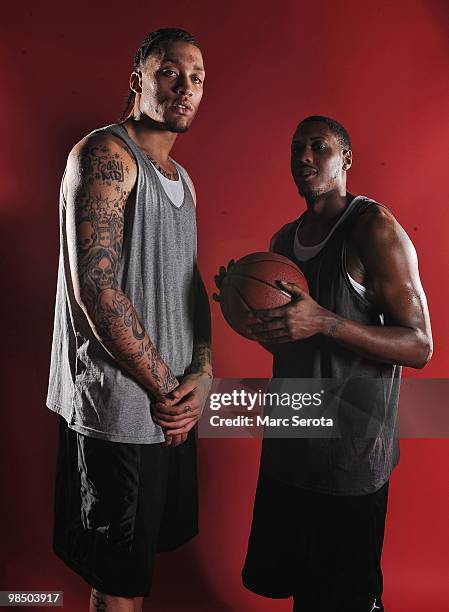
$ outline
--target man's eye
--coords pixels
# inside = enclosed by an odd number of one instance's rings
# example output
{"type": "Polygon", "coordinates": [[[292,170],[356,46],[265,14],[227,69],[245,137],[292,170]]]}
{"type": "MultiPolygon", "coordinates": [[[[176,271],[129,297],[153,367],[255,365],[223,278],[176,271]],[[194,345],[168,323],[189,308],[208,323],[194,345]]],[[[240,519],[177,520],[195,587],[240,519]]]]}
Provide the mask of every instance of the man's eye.
{"type": "Polygon", "coordinates": [[[160,72],[165,76],[171,77],[175,75],[177,74],[173,71],[174,70],[169,69],[164,69],[160,72]]]}
{"type": "Polygon", "coordinates": [[[326,146],[324,143],[314,143],[313,148],[313,149],[318,151],[322,151],[326,150],[327,147],[326,146]]]}
{"type": "Polygon", "coordinates": [[[200,77],[196,76],[192,76],[192,81],[196,83],[200,84],[202,83],[202,79],[200,77]]]}

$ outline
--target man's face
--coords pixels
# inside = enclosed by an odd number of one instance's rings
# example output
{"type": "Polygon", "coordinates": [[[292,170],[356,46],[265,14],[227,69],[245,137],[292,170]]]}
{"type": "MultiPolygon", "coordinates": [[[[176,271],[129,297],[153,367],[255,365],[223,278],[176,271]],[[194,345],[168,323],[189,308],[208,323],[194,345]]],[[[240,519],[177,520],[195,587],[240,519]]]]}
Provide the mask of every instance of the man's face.
{"type": "Polygon", "coordinates": [[[343,166],[347,169],[351,164],[351,154],[343,149],[337,137],[323,122],[308,122],[297,128],[292,140],[291,155],[291,170],[293,178],[298,188],[299,194],[304,197],[312,200],[333,190],[344,193],[346,184],[346,171],[343,166]]]}
{"type": "Polygon", "coordinates": [[[161,128],[174,132],[183,132],[187,130],[192,122],[201,101],[205,74],[201,52],[196,46],[183,42],[173,42],[168,44],[161,56],[151,55],[147,58],[141,72],[140,84],[141,88],[141,98],[140,111],[161,125],[161,128]]]}

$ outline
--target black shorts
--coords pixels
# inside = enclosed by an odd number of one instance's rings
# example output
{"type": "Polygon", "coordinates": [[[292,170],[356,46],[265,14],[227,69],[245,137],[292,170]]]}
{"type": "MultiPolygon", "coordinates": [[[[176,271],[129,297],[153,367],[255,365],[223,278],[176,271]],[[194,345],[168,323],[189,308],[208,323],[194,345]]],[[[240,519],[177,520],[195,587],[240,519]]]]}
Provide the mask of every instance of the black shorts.
{"type": "Polygon", "coordinates": [[[111,442],[79,434],[68,427],[66,421],[60,416],[59,433],[59,446],[56,472],[54,518],[54,551],[65,563],[96,589],[107,594],[126,597],[146,596],[150,592],[155,553],[174,549],[198,534],[198,509],[195,432],[191,430],[186,442],[175,448],[164,447],[160,444],[135,444],[111,442]]]}
{"type": "Polygon", "coordinates": [[[243,583],[246,588],[262,596],[280,598],[294,597],[294,610],[301,612],[368,612],[384,609],[381,602],[383,583],[380,562],[383,542],[388,492],[388,482],[375,493],[358,496],[339,496],[316,493],[282,483],[265,475],[260,475],[255,500],[253,519],[246,560],[242,573],[243,583]]]}

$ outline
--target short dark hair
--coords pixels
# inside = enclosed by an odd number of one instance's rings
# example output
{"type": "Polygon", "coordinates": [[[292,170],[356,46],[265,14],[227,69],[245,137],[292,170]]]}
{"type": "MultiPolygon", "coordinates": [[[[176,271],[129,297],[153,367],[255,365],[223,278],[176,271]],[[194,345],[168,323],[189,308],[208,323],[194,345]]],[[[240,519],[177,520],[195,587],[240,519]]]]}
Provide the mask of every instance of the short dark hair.
{"type": "MultiPolygon", "coordinates": [[[[147,35],[138,48],[135,54],[133,66],[133,70],[143,66],[146,59],[151,55],[156,55],[160,56],[165,50],[168,44],[172,42],[183,42],[191,44],[199,48],[197,41],[190,33],[182,29],[174,28],[162,28],[151,32],[147,35]]],[[[125,107],[120,120],[124,119],[135,97],[135,92],[131,91],[128,94],[125,107]]]]}
{"type": "Polygon", "coordinates": [[[342,148],[348,150],[352,150],[351,140],[347,131],[340,123],[333,119],[325,116],[315,115],[304,118],[299,124],[298,128],[302,125],[311,122],[320,122],[325,124],[334,134],[337,138],[342,148]]]}

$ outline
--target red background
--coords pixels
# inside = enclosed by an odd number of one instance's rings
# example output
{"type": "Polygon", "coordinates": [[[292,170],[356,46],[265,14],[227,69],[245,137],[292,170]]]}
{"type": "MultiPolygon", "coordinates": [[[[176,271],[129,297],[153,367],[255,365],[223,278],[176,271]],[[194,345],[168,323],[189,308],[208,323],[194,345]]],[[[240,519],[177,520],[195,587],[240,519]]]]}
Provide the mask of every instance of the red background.
{"type": "MultiPolygon", "coordinates": [[[[434,358],[424,371],[405,371],[408,376],[446,377],[449,369],[447,302],[448,239],[447,173],[448,43],[448,4],[443,0],[359,1],[355,0],[313,3],[301,1],[193,2],[174,0],[163,9],[154,3],[82,2],[67,4],[12,2],[3,11],[1,44],[2,74],[2,241],[3,254],[2,329],[3,414],[2,435],[2,589],[63,589],[67,611],[86,609],[89,588],[51,553],[52,496],[56,447],[56,417],[44,407],[48,372],[58,254],[58,187],[68,151],[86,132],[116,120],[121,114],[131,62],[137,45],[150,29],[174,25],[191,30],[202,44],[208,74],[203,105],[190,133],[179,138],[173,155],[188,168],[197,186],[200,263],[210,293],[217,266],[230,258],[266,248],[271,234],[303,209],[289,174],[289,142],[297,121],[309,114],[326,114],[341,120],[352,136],[355,161],[348,180],[351,192],[367,194],[390,206],[413,240],[419,254],[421,275],[430,305],[435,343],[434,358]]],[[[152,600],[154,610],[287,611],[292,602],[264,600],[242,589],[239,577],[249,529],[258,463],[259,442],[247,440],[200,441],[201,508],[201,536],[175,554],[159,557],[152,600]]],[[[449,450],[448,440],[406,440],[402,442],[402,462],[393,476],[384,553],[385,601],[388,612],[441,612],[448,604],[447,470],[449,450]]],[[[260,348],[238,337],[224,324],[215,303],[213,307],[215,372],[218,377],[261,377],[270,375],[270,359],[260,348]]]]}

